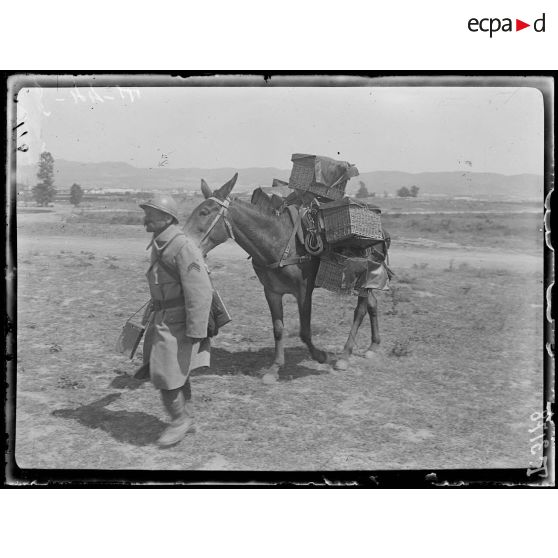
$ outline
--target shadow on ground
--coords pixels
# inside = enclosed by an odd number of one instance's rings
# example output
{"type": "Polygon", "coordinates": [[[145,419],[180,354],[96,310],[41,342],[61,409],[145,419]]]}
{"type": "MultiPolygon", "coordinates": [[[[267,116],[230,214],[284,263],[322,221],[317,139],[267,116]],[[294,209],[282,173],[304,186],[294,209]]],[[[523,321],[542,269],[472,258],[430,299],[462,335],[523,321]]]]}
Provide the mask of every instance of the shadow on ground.
{"type": "MultiPolygon", "coordinates": [[[[192,376],[209,375],[245,375],[258,377],[272,364],[274,356],[274,349],[262,349],[255,351],[246,350],[233,352],[218,348],[213,348],[211,352],[211,367],[200,368],[192,372],[192,376]]],[[[288,381],[311,375],[321,375],[324,371],[307,367],[299,363],[310,358],[308,349],[302,348],[285,349],[285,365],[279,373],[279,380],[288,381]]]]}
{"type": "MultiPolygon", "coordinates": [[[[229,375],[245,375],[259,378],[271,364],[274,357],[273,349],[262,349],[255,351],[246,350],[234,352],[219,348],[211,348],[211,367],[202,367],[193,371],[191,376],[216,375],[224,376],[229,375]]],[[[324,371],[299,364],[310,359],[307,349],[300,347],[285,350],[285,359],[286,363],[279,375],[280,381],[289,381],[312,375],[321,375],[324,371]]],[[[110,383],[110,388],[134,390],[140,388],[150,377],[139,379],[124,373],[120,373],[110,383]]]]}
{"type": "Polygon", "coordinates": [[[52,412],[53,416],[77,421],[88,428],[101,429],[118,441],[138,446],[152,445],[158,438],[167,425],[155,417],[144,412],[112,411],[104,408],[120,398],[120,394],[110,394],[92,403],[73,409],[57,409],[52,412]]]}
{"type": "Polygon", "coordinates": [[[134,390],[138,389],[145,383],[149,380],[149,377],[142,379],[137,379],[133,376],[127,375],[129,374],[121,373],[110,382],[109,387],[117,389],[123,389],[134,390]]]}

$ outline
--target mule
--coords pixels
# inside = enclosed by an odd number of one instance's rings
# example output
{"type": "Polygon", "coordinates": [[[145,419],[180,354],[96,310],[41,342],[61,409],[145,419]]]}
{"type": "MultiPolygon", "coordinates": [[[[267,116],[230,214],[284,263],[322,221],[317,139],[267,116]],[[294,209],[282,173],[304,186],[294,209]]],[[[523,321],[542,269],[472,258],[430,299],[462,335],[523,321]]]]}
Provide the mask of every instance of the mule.
{"type": "MultiPolygon", "coordinates": [[[[276,213],[230,196],[239,175],[235,176],[214,193],[202,178],[201,187],[205,200],[195,208],[186,221],[184,231],[197,240],[204,255],[231,237],[251,256],[253,268],[264,289],[265,296],[271,313],[275,343],[275,353],[273,363],[263,372],[263,382],[272,383],[278,379],[280,369],[284,366],[284,354],[283,295],[292,294],[297,300],[300,324],[300,339],[308,347],[311,357],[320,363],[331,362],[331,355],[314,345],[311,332],[312,297],[320,259],[307,254],[305,248],[299,242],[294,243],[295,253],[290,253],[284,265],[278,265],[293,237],[293,224],[289,212],[276,213]]],[[[371,324],[371,342],[365,357],[373,358],[380,341],[377,313],[378,304],[375,297],[370,290],[368,296],[359,296],[350,333],[341,356],[334,365],[336,369],[345,370],[355,344],[356,335],[365,315],[369,313],[371,324]]]]}

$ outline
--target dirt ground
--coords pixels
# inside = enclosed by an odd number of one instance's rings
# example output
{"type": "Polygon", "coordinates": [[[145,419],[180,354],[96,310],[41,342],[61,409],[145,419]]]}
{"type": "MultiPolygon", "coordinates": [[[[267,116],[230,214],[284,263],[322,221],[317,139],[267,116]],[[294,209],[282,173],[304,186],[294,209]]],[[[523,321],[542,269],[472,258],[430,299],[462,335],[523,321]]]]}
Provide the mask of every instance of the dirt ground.
{"type": "MultiPolygon", "coordinates": [[[[62,214],[21,214],[18,219],[18,267],[16,461],[22,468],[53,468],[251,470],[357,470],[445,468],[521,468],[538,465],[541,453],[530,441],[535,423],[530,416],[542,407],[542,256],[528,252],[401,238],[391,246],[391,265],[397,274],[390,291],[379,293],[382,348],[374,360],[362,358],[371,334],[367,321],[360,330],[356,352],[347,371],[337,372],[329,365],[312,362],[298,337],[295,299],[286,298],[287,363],[277,385],[262,384],[257,373],[271,362],[273,339],[263,290],[242,251],[230,242],[211,253],[209,260],[213,278],[234,317],[214,341],[211,369],[195,373],[192,382],[197,431],[172,449],[162,450],[154,445],[167,420],[156,390],[130,376],[141,361],[136,356],[132,362],[113,350],[123,321],[149,297],[145,278],[148,236],[139,226],[66,225],[62,214]]],[[[313,331],[316,344],[339,355],[350,327],[355,299],[316,289],[314,300],[313,331]]]]}

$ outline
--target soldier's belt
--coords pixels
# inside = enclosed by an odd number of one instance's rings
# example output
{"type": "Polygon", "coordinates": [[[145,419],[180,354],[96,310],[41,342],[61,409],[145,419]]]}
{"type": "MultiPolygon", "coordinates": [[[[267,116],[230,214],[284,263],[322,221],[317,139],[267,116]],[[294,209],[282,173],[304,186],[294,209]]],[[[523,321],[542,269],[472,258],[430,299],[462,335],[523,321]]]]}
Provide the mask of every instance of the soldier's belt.
{"type": "Polygon", "coordinates": [[[152,310],[157,311],[164,310],[177,307],[184,305],[184,297],[178,297],[173,299],[161,300],[152,300],[152,310]]]}

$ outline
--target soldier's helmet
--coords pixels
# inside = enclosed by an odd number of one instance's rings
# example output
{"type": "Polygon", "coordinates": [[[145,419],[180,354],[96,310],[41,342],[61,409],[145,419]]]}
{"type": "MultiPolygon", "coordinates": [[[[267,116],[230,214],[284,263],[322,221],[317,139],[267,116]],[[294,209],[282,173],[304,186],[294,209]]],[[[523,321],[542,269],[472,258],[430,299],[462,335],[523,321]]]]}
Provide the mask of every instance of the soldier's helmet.
{"type": "Polygon", "coordinates": [[[178,221],[178,206],[175,200],[170,195],[164,194],[157,194],[146,202],[138,204],[141,208],[150,207],[158,210],[172,216],[178,221]]]}

